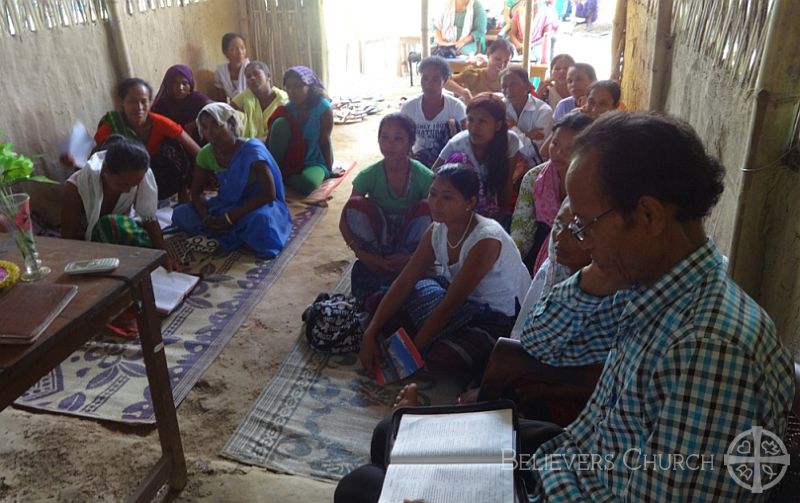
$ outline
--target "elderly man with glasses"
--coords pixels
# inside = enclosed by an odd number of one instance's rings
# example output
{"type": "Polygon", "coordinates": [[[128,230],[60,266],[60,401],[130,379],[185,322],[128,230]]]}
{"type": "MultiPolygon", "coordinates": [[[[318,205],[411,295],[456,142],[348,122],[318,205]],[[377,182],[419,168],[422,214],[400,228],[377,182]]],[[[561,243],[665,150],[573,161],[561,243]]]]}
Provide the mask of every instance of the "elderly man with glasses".
{"type": "MultiPolygon", "coordinates": [[[[574,218],[569,229],[591,255],[593,263],[558,286],[530,312],[521,343],[544,362],[554,365],[588,364],[608,354],[597,388],[579,417],[558,435],[541,445],[533,457],[534,501],[734,501],[762,499],[764,495],[751,492],[746,466],[726,468],[724,460],[737,436],[755,428],[782,437],[795,392],[791,354],[781,345],[770,317],[726,275],[727,262],[704,230],[702,221],[722,195],[723,168],[707,153],[692,127],[681,121],[661,115],[612,113],[602,116],[577,139],[565,184],[574,218]]],[[[770,473],[759,473],[761,485],[768,487],[770,473]]]]}

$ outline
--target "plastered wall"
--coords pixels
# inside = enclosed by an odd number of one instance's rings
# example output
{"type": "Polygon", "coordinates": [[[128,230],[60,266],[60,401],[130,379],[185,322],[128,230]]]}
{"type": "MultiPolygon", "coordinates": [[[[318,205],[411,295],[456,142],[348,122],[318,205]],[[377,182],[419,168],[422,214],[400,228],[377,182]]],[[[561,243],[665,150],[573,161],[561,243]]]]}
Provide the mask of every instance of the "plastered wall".
{"type": "Polygon", "coordinates": [[[200,90],[207,93],[213,84],[213,74],[218,64],[226,62],[221,50],[221,37],[228,32],[242,32],[246,28],[240,25],[240,2],[231,0],[209,0],[205,2],[181,8],[176,7],[125,16],[122,25],[126,35],[133,68],[137,75],[150,81],[154,88],[158,87],[165,71],[169,66],[179,63],[188,65],[193,69],[200,90]]]}
{"type": "Polygon", "coordinates": [[[677,36],[670,55],[670,73],[665,110],[687,120],[695,127],[710,152],[721,160],[726,169],[724,194],[706,223],[707,230],[723,252],[732,258],[730,274],[774,319],[781,340],[800,358],[800,219],[800,174],[781,159],[794,139],[800,89],[800,52],[797,45],[800,30],[794,21],[800,13],[800,3],[778,2],[764,38],[762,67],[756,78],[746,73],[739,76],[713,62],[710,55],[690,47],[689,41],[677,36]]]}
{"type": "Polygon", "coordinates": [[[718,158],[726,169],[725,180],[725,191],[710,217],[705,222],[708,233],[712,236],[723,253],[730,254],[734,232],[735,217],[742,180],[741,168],[745,165],[747,143],[750,136],[753,94],[730,82],[729,78],[703,58],[679,43],[674,48],[671,83],[666,103],[666,111],[688,121],[696,130],[704,142],[709,153],[718,158]]]}
{"type": "Polygon", "coordinates": [[[0,128],[15,145],[17,151],[30,155],[41,154],[36,167],[52,178],[63,179],[64,174],[56,163],[56,142],[74,120],[79,119],[91,127],[111,104],[109,90],[112,83],[116,80],[105,26],[99,24],[21,34],[15,37],[0,38],[0,91],[0,128]]]}
{"type": "MultiPolygon", "coordinates": [[[[92,133],[98,121],[105,112],[115,107],[114,88],[120,77],[108,21],[95,24],[41,30],[35,33],[22,32],[15,37],[0,37],[0,130],[5,132],[19,151],[29,155],[41,155],[36,163],[37,171],[62,182],[68,174],[58,162],[57,140],[66,134],[74,121],[81,120],[92,133]]],[[[229,31],[240,31],[240,2],[231,0],[209,0],[200,3],[129,14],[123,10],[120,20],[134,74],[147,80],[157,89],[167,67],[177,63],[187,64],[194,70],[200,91],[207,91],[211,87],[216,66],[224,60],[220,45],[222,35],[229,31]]],[[[51,221],[57,222],[61,196],[58,188],[36,184],[25,188],[32,193],[33,208],[51,221]]]]}

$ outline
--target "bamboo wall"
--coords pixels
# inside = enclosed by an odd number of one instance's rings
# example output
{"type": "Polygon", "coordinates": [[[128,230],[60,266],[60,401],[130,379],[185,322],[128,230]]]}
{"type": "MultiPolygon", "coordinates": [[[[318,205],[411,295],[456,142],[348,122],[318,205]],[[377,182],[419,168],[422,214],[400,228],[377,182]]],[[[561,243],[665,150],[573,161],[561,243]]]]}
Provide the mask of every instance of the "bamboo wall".
{"type": "Polygon", "coordinates": [[[726,168],[725,193],[706,224],[707,230],[730,260],[730,272],[733,278],[768,311],[775,321],[782,339],[800,359],[800,221],[800,179],[798,162],[788,160],[786,153],[797,149],[800,101],[800,29],[795,21],[800,18],[800,2],[786,0],[629,0],[624,18],[626,33],[622,83],[624,99],[635,107],[660,109],[688,120],[696,129],[711,153],[719,158],[726,168]],[[662,99],[653,99],[656,93],[664,94],[662,99]]]}
{"type": "Polygon", "coordinates": [[[291,66],[301,65],[311,67],[325,83],[328,79],[327,65],[327,47],[321,0],[247,0],[247,18],[252,50],[255,57],[266,63],[271,68],[275,82],[280,83],[282,74],[291,66]]]}

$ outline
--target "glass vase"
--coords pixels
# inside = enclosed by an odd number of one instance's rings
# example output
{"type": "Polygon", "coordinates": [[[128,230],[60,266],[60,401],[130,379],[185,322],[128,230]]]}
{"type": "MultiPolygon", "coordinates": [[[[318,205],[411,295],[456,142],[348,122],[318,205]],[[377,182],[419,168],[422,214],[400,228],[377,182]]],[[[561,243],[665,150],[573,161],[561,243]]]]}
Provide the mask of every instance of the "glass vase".
{"type": "Polygon", "coordinates": [[[34,237],[30,212],[30,198],[27,193],[6,195],[2,198],[3,212],[10,227],[9,230],[23,259],[23,269],[19,279],[26,282],[36,281],[45,277],[51,272],[50,268],[42,264],[37,252],[34,237]]]}

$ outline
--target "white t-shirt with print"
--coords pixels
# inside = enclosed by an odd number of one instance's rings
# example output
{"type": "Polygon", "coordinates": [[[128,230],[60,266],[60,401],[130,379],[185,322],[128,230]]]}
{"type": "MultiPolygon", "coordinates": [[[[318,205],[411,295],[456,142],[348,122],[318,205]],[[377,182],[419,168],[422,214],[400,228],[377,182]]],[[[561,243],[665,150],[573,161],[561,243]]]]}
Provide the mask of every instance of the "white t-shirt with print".
{"type": "Polygon", "coordinates": [[[449,139],[448,120],[453,119],[457,124],[466,119],[466,107],[462,101],[443,93],[444,105],[441,111],[431,120],[426,119],[422,109],[422,95],[413,98],[403,105],[400,112],[411,117],[416,125],[416,138],[413,148],[415,154],[422,150],[429,149],[435,149],[440,151],[449,139]]]}

